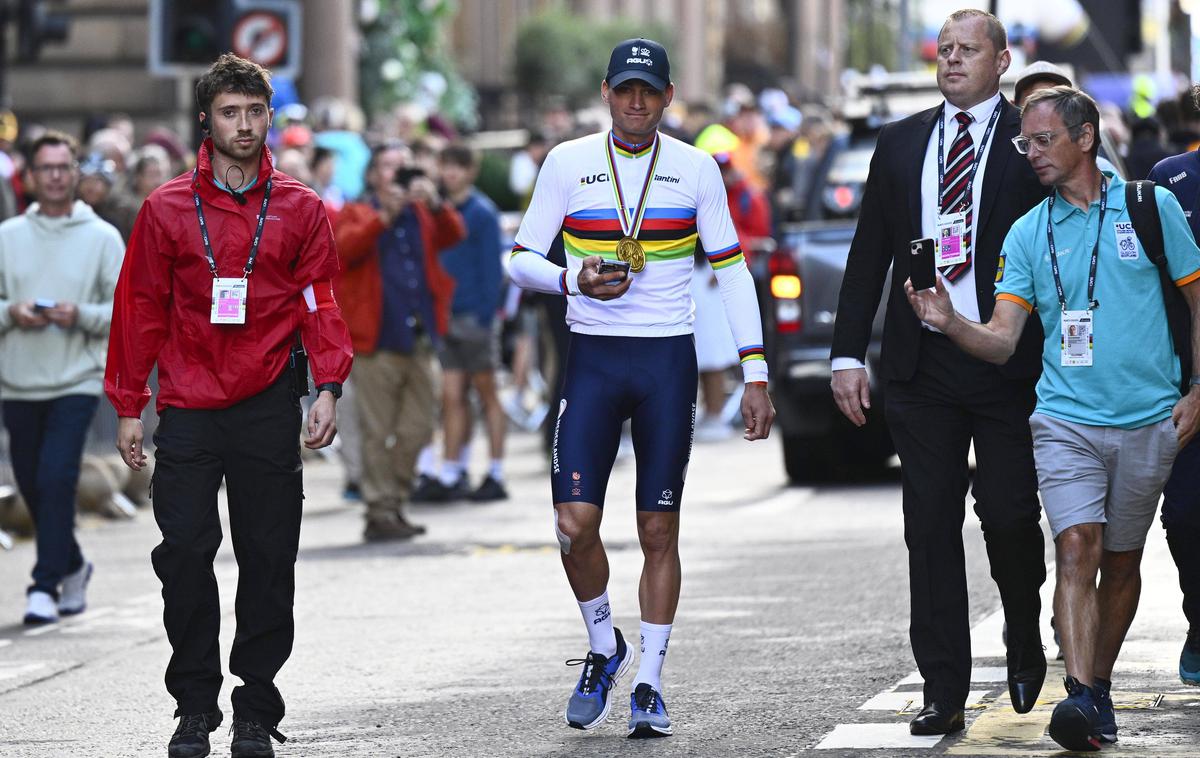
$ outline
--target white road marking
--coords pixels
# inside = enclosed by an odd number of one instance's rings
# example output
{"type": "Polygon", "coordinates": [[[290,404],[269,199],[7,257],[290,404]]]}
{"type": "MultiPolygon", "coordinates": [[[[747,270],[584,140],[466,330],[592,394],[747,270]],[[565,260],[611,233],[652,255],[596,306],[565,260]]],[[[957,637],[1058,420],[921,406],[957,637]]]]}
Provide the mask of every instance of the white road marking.
{"type": "Polygon", "coordinates": [[[840,724],[816,746],[816,749],[838,749],[921,748],[925,749],[934,747],[940,740],[942,736],[914,736],[910,734],[908,724],[840,724]]]}
{"type": "MultiPolygon", "coordinates": [[[[1007,682],[1007,669],[1003,667],[973,667],[971,674],[971,683],[1007,682]]],[[[925,682],[919,672],[914,671],[903,679],[898,682],[896,686],[915,685],[921,685],[925,682]]]]}
{"type": "MultiPolygon", "coordinates": [[[[890,711],[898,714],[903,713],[917,714],[923,706],[923,693],[919,691],[897,691],[883,692],[876,695],[859,707],[859,710],[871,710],[890,711]]],[[[965,706],[970,708],[976,705],[988,694],[988,690],[971,690],[968,694],[965,706]]]]}
{"type": "Polygon", "coordinates": [[[27,674],[35,672],[47,667],[48,663],[40,661],[32,661],[30,662],[17,662],[6,664],[0,664],[0,681],[18,678],[27,674]]]}
{"type": "MultiPolygon", "coordinates": [[[[1133,713],[1156,706],[1154,693],[1137,693],[1138,681],[1176,671],[1186,623],[1179,609],[1180,595],[1171,558],[1161,529],[1151,529],[1143,564],[1143,587],[1138,613],[1114,670],[1126,693],[1114,693],[1118,711],[1133,713]]],[[[1053,673],[1049,675],[1034,717],[1012,713],[1004,687],[1008,675],[1004,666],[977,666],[972,669],[972,683],[990,686],[990,690],[971,690],[968,707],[999,691],[994,703],[988,700],[965,734],[951,743],[950,752],[960,754],[1042,755],[1054,746],[1044,732],[1050,709],[1061,695],[1053,673]]],[[[817,745],[817,749],[927,749],[936,746],[942,737],[912,737],[907,722],[868,724],[839,724],[817,745]]],[[[870,698],[858,710],[889,711],[906,719],[922,707],[922,692],[911,686],[924,683],[918,671],[911,673],[891,688],[870,698]]],[[[973,625],[971,633],[972,654],[976,661],[1003,659],[1006,653],[1002,634],[1004,618],[1001,608],[973,625]]],[[[1142,749],[1156,755],[1178,755],[1171,739],[1179,736],[1122,732],[1121,741],[1126,749],[1142,749]]],[[[1051,660],[1057,652],[1049,622],[1053,614],[1054,564],[1047,567],[1048,578],[1042,589],[1042,639],[1051,660]]],[[[1200,707],[1200,701],[1182,703],[1183,707],[1200,707]]],[[[1194,690],[1184,689],[1174,694],[1193,695],[1194,690]]]]}

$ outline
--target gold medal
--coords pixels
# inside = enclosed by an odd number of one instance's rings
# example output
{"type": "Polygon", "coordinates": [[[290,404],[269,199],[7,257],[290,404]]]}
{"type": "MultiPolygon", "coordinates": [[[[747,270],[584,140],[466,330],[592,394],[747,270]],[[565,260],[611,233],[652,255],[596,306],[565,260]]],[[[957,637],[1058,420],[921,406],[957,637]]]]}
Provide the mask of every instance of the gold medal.
{"type": "Polygon", "coordinates": [[[646,258],[644,249],[638,240],[628,236],[624,236],[617,242],[616,251],[617,256],[621,261],[629,263],[631,271],[636,273],[640,272],[644,269],[646,262],[646,258]]]}
{"type": "Polygon", "coordinates": [[[609,169],[610,185],[613,191],[617,214],[623,234],[616,244],[616,255],[621,261],[629,263],[631,272],[637,273],[642,271],[647,263],[645,249],[637,239],[648,205],[648,199],[661,149],[661,140],[656,138],[651,157],[651,164],[644,179],[635,213],[631,214],[626,204],[614,157],[611,138],[605,141],[606,157],[609,169]]]}

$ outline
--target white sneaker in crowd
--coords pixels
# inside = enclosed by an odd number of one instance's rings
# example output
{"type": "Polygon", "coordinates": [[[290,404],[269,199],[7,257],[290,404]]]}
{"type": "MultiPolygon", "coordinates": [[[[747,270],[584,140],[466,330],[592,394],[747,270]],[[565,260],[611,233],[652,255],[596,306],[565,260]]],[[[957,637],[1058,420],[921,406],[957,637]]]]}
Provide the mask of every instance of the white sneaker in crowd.
{"type": "Polygon", "coordinates": [[[23,621],[25,625],[39,625],[57,622],[59,615],[57,605],[54,599],[50,594],[39,591],[32,591],[27,596],[27,607],[23,621]]]}
{"type": "Polygon", "coordinates": [[[93,563],[85,560],[82,566],[75,572],[65,577],[62,582],[58,607],[59,613],[63,615],[76,615],[86,610],[86,590],[94,569],[93,563]]]}
{"type": "Polygon", "coordinates": [[[706,416],[696,423],[694,437],[696,442],[716,442],[732,438],[734,434],[734,429],[716,416],[706,416]]]}

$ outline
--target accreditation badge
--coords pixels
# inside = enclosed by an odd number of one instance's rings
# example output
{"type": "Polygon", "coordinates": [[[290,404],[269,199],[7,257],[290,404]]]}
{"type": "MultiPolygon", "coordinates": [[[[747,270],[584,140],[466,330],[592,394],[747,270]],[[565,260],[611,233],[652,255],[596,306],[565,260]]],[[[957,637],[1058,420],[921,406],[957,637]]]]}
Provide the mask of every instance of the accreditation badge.
{"type": "Polygon", "coordinates": [[[966,235],[966,212],[938,214],[937,218],[937,244],[935,252],[935,265],[940,268],[967,262],[966,235]]]}
{"type": "Polygon", "coordinates": [[[247,278],[214,278],[213,283],[212,300],[210,322],[214,324],[245,324],[248,283],[247,278]]]}
{"type": "Polygon", "coordinates": [[[1064,311],[1061,320],[1061,366],[1092,366],[1094,345],[1093,314],[1090,310],[1064,311]]]}

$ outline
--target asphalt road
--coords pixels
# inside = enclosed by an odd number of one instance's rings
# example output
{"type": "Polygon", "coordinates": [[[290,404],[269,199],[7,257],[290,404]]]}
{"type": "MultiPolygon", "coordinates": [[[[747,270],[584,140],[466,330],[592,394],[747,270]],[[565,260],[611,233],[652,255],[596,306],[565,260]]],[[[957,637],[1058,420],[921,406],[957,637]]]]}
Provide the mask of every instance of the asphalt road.
{"type": "MultiPolygon", "coordinates": [[[[551,524],[545,460],[531,436],[513,437],[509,468],[511,500],[491,505],[459,504],[414,508],[411,517],[429,527],[429,535],[408,543],[363,546],[361,506],[341,502],[337,465],[311,460],[306,469],[306,511],[298,573],[296,650],[277,682],[289,704],[279,756],[723,756],[1048,755],[1056,749],[1044,732],[1053,705],[1062,695],[1053,666],[1039,707],[1027,717],[1013,715],[1004,690],[997,596],[988,575],[978,523],[969,515],[966,526],[977,673],[967,732],[952,739],[913,741],[905,725],[922,703],[907,638],[907,581],[897,482],[815,489],[786,487],[776,441],[697,445],[683,502],[683,592],[663,679],[676,736],[666,740],[625,740],[629,678],[621,683],[609,723],[587,734],[563,726],[562,709],[580,671],[563,663],[586,653],[586,635],[560,566],[551,524]]],[[[169,650],[160,626],[161,600],[148,557],[158,534],[148,511],[129,523],[85,521],[80,531],[85,552],[98,565],[86,614],[36,631],[19,626],[33,549],[29,541],[0,556],[0,757],[164,756],[174,707],[161,682],[169,650]]],[[[1127,757],[1200,754],[1199,692],[1181,687],[1173,669],[1185,629],[1169,557],[1157,528],[1147,558],[1145,597],[1115,683],[1122,742],[1107,750],[1127,757]]],[[[637,638],[636,586],[641,563],[632,513],[633,464],[624,459],[614,472],[603,531],[612,564],[610,592],[616,624],[637,638]]],[[[225,608],[224,654],[233,633],[234,559],[227,540],[216,562],[225,608]]],[[[214,756],[229,755],[225,728],[214,734],[214,756]]],[[[227,680],[221,706],[229,716],[227,680]]]]}

